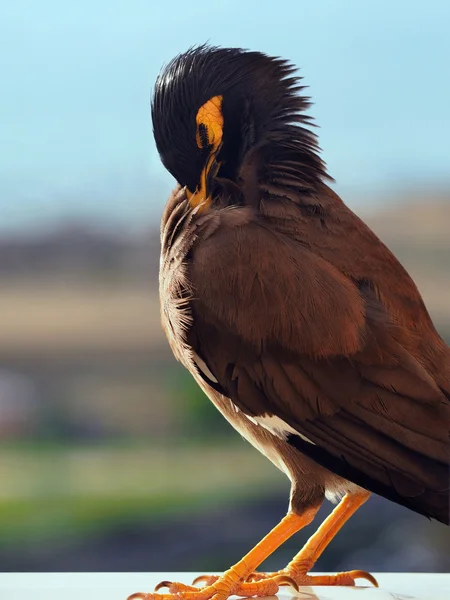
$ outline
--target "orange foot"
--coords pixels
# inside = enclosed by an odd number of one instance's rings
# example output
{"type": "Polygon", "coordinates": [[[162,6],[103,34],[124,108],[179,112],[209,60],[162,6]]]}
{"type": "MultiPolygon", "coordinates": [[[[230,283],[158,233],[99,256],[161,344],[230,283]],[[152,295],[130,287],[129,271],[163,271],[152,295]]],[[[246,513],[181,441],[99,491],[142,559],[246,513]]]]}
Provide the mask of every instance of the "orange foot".
{"type": "Polygon", "coordinates": [[[331,585],[354,586],[356,578],[365,578],[378,588],[377,582],[370,574],[362,571],[352,571],[330,576],[307,575],[324,549],[346,521],[369,496],[368,491],[351,495],[347,494],[296,556],[283,571],[270,574],[256,573],[255,569],[285,541],[303,527],[311,522],[317,512],[319,505],[307,508],[300,515],[290,511],[283,520],[240,561],[219,577],[202,576],[194,581],[192,586],[164,581],[157,586],[154,593],[137,593],[129,596],[128,600],[225,600],[233,595],[248,597],[255,596],[271,596],[276,594],[282,585],[289,585],[298,590],[298,585],[331,585]],[[163,594],[155,593],[163,587],[167,587],[169,593],[163,594]],[[193,586],[201,581],[207,585],[201,588],[193,586]]]}
{"type": "Polygon", "coordinates": [[[305,525],[309,524],[318,510],[318,506],[307,508],[302,514],[288,513],[276,527],[264,538],[242,559],[220,577],[213,578],[206,586],[201,588],[165,581],[160,583],[156,588],[154,593],[137,593],[129,596],[128,600],[225,600],[233,595],[248,596],[271,596],[277,593],[280,585],[291,585],[297,587],[294,581],[288,576],[284,574],[274,576],[266,580],[256,581],[246,581],[251,573],[277,548],[305,525]],[[163,587],[167,587],[169,592],[165,594],[155,593],[163,587]]]}
{"type": "Polygon", "coordinates": [[[232,583],[226,573],[223,577],[213,576],[199,577],[193,583],[197,583],[203,580],[208,580],[207,586],[201,588],[174,582],[164,581],[156,586],[154,593],[136,593],[129,596],[127,600],[174,600],[174,598],[181,600],[224,600],[232,595],[236,595],[246,597],[256,596],[260,597],[273,596],[278,592],[280,586],[293,586],[298,592],[298,588],[294,580],[283,574],[274,574],[272,577],[258,581],[253,581],[232,583]],[[165,587],[168,588],[168,594],[160,594],[155,592],[165,587]]]}
{"type": "Polygon", "coordinates": [[[360,570],[355,570],[338,573],[334,575],[309,575],[307,571],[299,571],[288,568],[274,573],[265,573],[255,572],[250,575],[247,581],[252,582],[269,581],[272,577],[287,576],[296,583],[298,587],[305,586],[355,586],[356,579],[364,579],[370,582],[374,587],[378,587],[378,582],[370,573],[360,570]]]}
{"type": "MultiPolygon", "coordinates": [[[[300,571],[288,568],[274,573],[253,572],[247,579],[245,583],[241,584],[240,591],[233,592],[237,595],[261,595],[259,594],[246,594],[245,591],[250,591],[250,587],[245,587],[255,583],[263,583],[269,586],[271,582],[276,582],[283,578],[284,583],[279,585],[290,585],[298,591],[298,588],[302,586],[355,586],[356,579],[365,579],[370,582],[373,586],[378,587],[376,579],[368,572],[357,570],[339,573],[335,575],[310,575],[306,571],[300,571]]],[[[207,586],[213,585],[220,578],[217,576],[211,576],[206,575],[195,578],[193,585],[202,582],[207,586]]]]}

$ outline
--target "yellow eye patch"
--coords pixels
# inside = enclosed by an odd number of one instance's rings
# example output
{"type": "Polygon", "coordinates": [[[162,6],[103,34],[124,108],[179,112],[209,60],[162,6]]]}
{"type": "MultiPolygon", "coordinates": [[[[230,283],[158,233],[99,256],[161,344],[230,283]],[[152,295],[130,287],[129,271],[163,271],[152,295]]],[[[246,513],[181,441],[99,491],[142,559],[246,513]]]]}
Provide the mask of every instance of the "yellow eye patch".
{"type": "Polygon", "coordinates": [[[196,137],[196,141],[199,148],[203,148],[211,144],[213,152],[217,150],[222,141],[223,131],[223,126],[222,103],[223,97],[220,95],[212,98],[202,105],[198,111],[196,117],[197,128],[196,137]]]}
{"type": "Polygon", "coordinates": [[[201,149],[209,149],[209,155],[200,176],[200,180],[194,192],[186,189],[186,193],[190,203],[193,208],[198,207],[200,211],[207,209],[211,203],[210,191],[208,187],[209,176],[215,176],[220,164],[216,162],[216,156],[222,144],[223,130],[224,121],[222,111],[222,103],[223,97],[219,95],[213,97],[200,107],[197,113],[196,118],[197,129],[196,134],[196,140],[197,146],[201,149]]]}

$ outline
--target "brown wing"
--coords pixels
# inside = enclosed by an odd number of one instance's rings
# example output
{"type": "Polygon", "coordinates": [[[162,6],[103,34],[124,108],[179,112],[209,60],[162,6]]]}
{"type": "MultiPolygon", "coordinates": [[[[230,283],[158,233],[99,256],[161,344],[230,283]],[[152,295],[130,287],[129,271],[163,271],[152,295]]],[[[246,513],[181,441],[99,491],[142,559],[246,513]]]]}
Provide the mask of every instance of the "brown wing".
{"type": "MultiPolygon", "coordinates": [[[[275,415],[304,436],[289,435],[290,443],[339,475],[423,514],[448,522],[450,388],[442,387],[442,381],[449,381],[449,372],[440,374],[440,386],[425,367],[417,349],[424,347],[424,339],[415,340],[416,330],[408,328],[386,308],[368,277],[355,281],[303,244],[256,221],[231,229],[219,229],[207,240],[198,245],[193,254],[190,275],[195,298],[192,303],[193,321],[189,342],[217,380],[218,388],[250,416],[275,415]]],[[[438,345],[450,356],[449,350],[436,334],[436,339],[427,339],[425,345],[438,345]]]]}

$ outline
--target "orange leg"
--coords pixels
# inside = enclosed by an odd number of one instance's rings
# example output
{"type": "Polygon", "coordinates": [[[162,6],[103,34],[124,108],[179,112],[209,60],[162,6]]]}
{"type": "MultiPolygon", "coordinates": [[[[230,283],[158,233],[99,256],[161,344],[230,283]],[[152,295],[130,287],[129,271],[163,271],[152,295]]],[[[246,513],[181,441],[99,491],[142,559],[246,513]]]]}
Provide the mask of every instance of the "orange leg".
{"type": "Polygon", "coordinates": [[[376,580],[372,575],[363,571],[353,571],[341,573],[331,576],[311,576],[307,574],[325,549],[346,522],[369,497],[369,492],[354,494],[347,494],[307,542],[303,548],[283,570],[273,575],[257,573],[252,574],[251,579],[257,581],[264,581],[273,576],[285,575],[292,578],[299,586],[304,585],[355,585],[355,579],[364,578],[371,582],[374,586],[378,587],[376,580]]]}
{"type": "Polygon", "coordinates": [[[246,596],[261,596],[274,595],[278,590],[279,586],[287,583],[295,586],[295,582],[285,574],[276,574],[268,580],[249,582],[245,581],[263,561],[290,537],[312,521],[320,506],[316,506],[307,510],[301,515],[288,513],[276,527],[265,537],[246,555],[235,565],[228,570],[220,577],[216,578],[207,587],[197,588],[177,583],[163,582],[158,586],[155,591],[163,587],[169,587],[169,594],[147,593],[139,593],[131,595],[127,600],[210,600],[224,600],[234,594],[246,596]]]}

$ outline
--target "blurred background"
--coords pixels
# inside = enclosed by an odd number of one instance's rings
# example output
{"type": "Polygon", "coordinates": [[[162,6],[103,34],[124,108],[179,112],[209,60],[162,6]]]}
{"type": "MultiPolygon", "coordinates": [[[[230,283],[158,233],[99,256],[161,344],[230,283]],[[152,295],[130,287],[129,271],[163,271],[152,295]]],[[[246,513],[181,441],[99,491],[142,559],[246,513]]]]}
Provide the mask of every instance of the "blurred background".
{"type": "MultiPolygon", "coordinates": [[[[222,570],[235,561],[277,522],[286,510],[289,486],[284,476],[231,430],[171,355],[160,328],[157,283],[159,251],[158,226],[163,205],[174,183],[161,166],[152,139],[149,105],[152,84],[162,64],[191,45],[209,40],[214,44],[246,47],[289,58],[300,67],[315,103],[311,112],[317,120],[323,153],[340,193],[351,208],[364,218],[397,255],[416,281],[439,331],[450,342],[450,177],[449,173],[450,81],[448,74],[450,5],[446,0],[421,2],[380,0],[375,3],[291,0],[277,4],[235,0],[158,3],[145,0],[82,0],[68,4],[53,0],[15,0],[0,7],[0,571],[95,571],[222,570]]],[[[346,526],[317,564],[323,570],[448,571],[447,529],[374,496],[346,526]]],[[[300,547],[316,524],[290,541],[265,566],[280,569],[300,547]]],[[[332,507],[328,503],[319,515],[322,519],[332,507]]]]}

